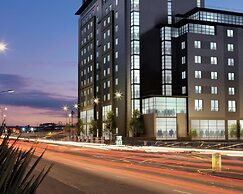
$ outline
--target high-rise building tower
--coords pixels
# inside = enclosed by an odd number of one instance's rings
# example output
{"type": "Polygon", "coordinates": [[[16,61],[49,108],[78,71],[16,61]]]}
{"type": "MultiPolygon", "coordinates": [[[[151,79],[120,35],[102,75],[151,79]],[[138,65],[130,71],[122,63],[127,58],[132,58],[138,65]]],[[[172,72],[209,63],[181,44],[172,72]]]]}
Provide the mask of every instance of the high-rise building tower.
{"type": "Polygon", "coordinates": [[[240,138],[243,121],[243,103],[240,97],[243,93],[239,86],[243,73],[240,51],[243,39],[241,36],[243,24],[243,14],[204,8],[204,0],[90,0],[86,0],[75,14],[80,16],[79,25],[79,92],[80,116],[84,123],[87,134],[90,121],[94,119],[98,121],[99,135],[104,135],[104,122],[109,111],[115,113],[118,126],[115,133],[124,136],[129,136],[129,124],[133,110],[139,110],[144,116],[145,136],[160,139],[171,139],[186,138],[191,130],[197,139],[221,139],[240,138]]]}

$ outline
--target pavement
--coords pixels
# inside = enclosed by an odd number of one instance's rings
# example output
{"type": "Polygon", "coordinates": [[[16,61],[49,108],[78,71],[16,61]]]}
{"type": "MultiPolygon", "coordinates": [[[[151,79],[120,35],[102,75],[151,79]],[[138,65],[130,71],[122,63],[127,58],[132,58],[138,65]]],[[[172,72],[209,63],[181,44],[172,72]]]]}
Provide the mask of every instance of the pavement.
{"type": "MultiPolygon", "coordinates": [[[[228,150],[214,149],[210,149],[190,148],[184,148],[168,147],[148,146],[139,146],[119,145],[112,145],[97,143],[76,142],[72,141],[64,141],[54,140],[34,138],[19,138],[19,140],[26,141],[34,142],[39,143],[37,142],[43,143],[59,145],[71,146],[82,147],[98,149],[106,150],[110,150],[131,151],[152,152],[160,152],[164,153],[165,152],[194,152],[202,154],[210,154],[218,153],[222,155],[228,156],[232,156],[243,157],[243,151],[228,150]]],[[[16,139],[16,137],[11,137],[12,139],[16,139]]]]}

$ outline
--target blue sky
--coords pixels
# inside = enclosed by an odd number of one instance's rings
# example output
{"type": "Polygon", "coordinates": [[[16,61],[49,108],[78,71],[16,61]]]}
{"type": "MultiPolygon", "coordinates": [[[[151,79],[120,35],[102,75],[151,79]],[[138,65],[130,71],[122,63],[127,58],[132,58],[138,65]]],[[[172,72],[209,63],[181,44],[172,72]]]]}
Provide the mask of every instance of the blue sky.
{"type": "MultiPolygon", "coordinates": [[[[77,49],[78,27],[78,17],[74,15],[80,6],[83,0],[0,0],[0,40],[8,44],[8,49],[6,53],[0,55],[0,90],[13,89],[17,92],[10,95],[5,94],[0,96],[0,108],[8,106],[8,122],[11,124],[38,124],[42,122],[56,122],[65,120],[65,116],[61,109],[64,104],[71,105],[75,103],[77,98],[77,49]]],[[[237,11],[243,11],[243,0],[206,0],[206,6],[222,9],[224,8],[237,11]]]]}

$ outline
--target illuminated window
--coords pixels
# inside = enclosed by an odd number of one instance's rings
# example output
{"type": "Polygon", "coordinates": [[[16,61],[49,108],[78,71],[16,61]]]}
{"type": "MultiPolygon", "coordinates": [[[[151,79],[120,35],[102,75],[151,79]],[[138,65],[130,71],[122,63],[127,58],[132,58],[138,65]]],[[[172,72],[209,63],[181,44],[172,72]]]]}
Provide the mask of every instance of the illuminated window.
{"type": "Polygon", "coordinates": [[[202,86],[195,86],[195,93],[197,94],[201,94],[202,92],[202,86]]]}
{"type": "Polygon", "coordinates": [[[203,101],[201,100],[197,100],[199,99],[195,100],[195,110],[198,111],[203,111],[203,101]]]}
{"type": "Polygon", "coordinates": [[[233,87],[229,87],[228,92],[229,95],[235,95],[235,88],[233,87]]]}
{"type": "Polygon", "coordinates": [[[201,41],[194,41],[194,48],[201,48],[201,41]]]}
{"type": "Polygon", "coordinates": [[[217,43],[215,42],[211,42],[210,45],[210,49],[213,50],[217,50],[217,43]]]}
{"type": "Polygon", "coordinates": [[[236,112],[236,101],[228,101],[228,112],[236,112]]]}
{"type": "Polygon", "coordinates": [[[212,112],[216,112],[219,111],[219,101],[217,100],[211,100],[211,110],[212,112]]]}
{"type": "Polygon", "coordinates": [[[227,31],[227,37],[233,37],[234,35],[234,31],[229,29],[227,31]]]}
{"type": "Polygon", "coordinates": [[[196,64],[200,64],[201,62],[201,56],[196,56],[195,55],[194,60],[196,64]]]}

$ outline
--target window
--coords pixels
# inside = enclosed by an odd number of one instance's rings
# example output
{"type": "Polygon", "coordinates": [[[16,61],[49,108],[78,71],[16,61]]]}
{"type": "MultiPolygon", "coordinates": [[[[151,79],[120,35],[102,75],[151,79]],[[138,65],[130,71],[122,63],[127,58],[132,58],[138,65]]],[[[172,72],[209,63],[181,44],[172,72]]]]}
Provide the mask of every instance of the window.
{"type": "Polygon", "coordinates": [[[115,65],[115,71],[118,72],[118,65],[115,65]]]}
{"type": "Polygon", "coordinates": [[[116,78],[115,81],[115,85],[118,85],[118,78],[116,78]]]}
{"type": "Polygon", "coordinates": [[[201,62],[201,56],[195,56],[194,61],[196,62],[194,63],[200,64],[201,62]]]}
{"type": "Polygon", "coordinates": [[[201,94],[202,92],[202,86],[195,86],[195,93],[197,94],[201,94]]]}
{"type": "Polygon", "coordinates": [[[218,73],[216,72],[211,72],[211,79],[215,79],[213,80],[218,79],[218,73]]]}
{"type": "Polygon", "coordinates": [[[186,62],[186,57],[184,55],[182,58],[182,64],[185,64],[186,62]]]}
{"type": "Polygon", "coordinates": [[[182,79],[186,79],[186,71],[183,71],[182,74],[182,79]]]}
{"type": "Polygon", "coordinates": [[[195,71],[195,78],[199,79],[203,78],[202,77],[201,71],[195,71]]]}
{"type": "Polygon", "coordinates": [[[197,0],[197,7],[201,7],[201,0],[197,0]]]}
{"type": "Polygon", "coordinates": [[[107,86],[109,89],[110,85],[110,81],[107,81],[107,86]]]}
{"type": "Polygon", "coordinates": [[[233,52],[234,50],[234,45],[232,44],[228,44],[227,47],[229,52],[233,52]]]}
{"type": "Polygon", "coordinates": [[[115,32],[118,32],[118,25],[116,25],[115,28],[115,32]]]}
{"type": "Polygon", "coordinates": [[[236,112],[236,101],[228,101],[228,112],[236,112]]]}
{"type": "Polygon", "coordinates": [[[211,64],[212,64],[216,65],[217,63],[217,57],[211,57],[211,64]]]}
{"type": "Polygon", "coordinates": [[[233,37],[234,35],[234,31],[229,29],[227,31],[227,37],[233,37]]]}
{"type": "Polygon", "coordinates": [[[233,87],[229,87],[228,92],[229,95],[235,95],[235,88],[233,87]]]}
{"type": "Polygon", "coordinates": [[[181,42],[181,48],[182,50],[185,49],[185,41],[181,42]]]}
{"type": "Polygon", "coordinates": [[[183,86],[182,89],[182,94],[186,94],[186,86],[183,86]]]}
{"type": "Polygon", "coordinates": [[[201,48],[201,41],[194,41],[194,47],[197,48],[201,48]]]}
{"type": "Polygon", "coordinates": [[[203,111],[203,101],[201,100],[195,100],[195,110],[198,111],[203,111]]]}
{"type": "Polygon", "coordinates": [[[214,112],[218,112],[219,110],[219,101],[217,100],[211,100],[211,111],[214,112]]]}
{"type": "Polygon", "coordinates": [[[118,12],[115,12],[115,19],[118,19],[118,12]]]}
{"type": "Polygon", "coordinates": [[[217,43],[215,42],[211,42],[210,45],[210,49],[213,50],[217,50],[217,43]]]}
{"type": "Polygon", "coordinates": [[[214,95],[218,94],[218,87],[213,87],[215,86],[211,87],[211,94],[215,94],[214,95]]]}
{"type": "Polygon", "coordinates": [[[116,51],[115,53],[115,57],[117,60],[118,56],[118,51],[116,51]]]}
{"type": "Polygon", "coordinates": [[[118,0],[116,0],[115,3],[116,7],[118,4],[118,0]]]}
{"type": "Polygon", "coordinates": [[[228,73],[228,80],[231,81],[235,80],[235,74],[233,73],[228,73]]]}
{"type": "Polygon", "coordinates": [[[234,58],[228,58],[228,66],[234,66],[234,58]]]}
{"type": "Polygon", "coordinates": [[[116,38],[115,41],[115,45],[118,45],[118,38],[116,38]]]}

